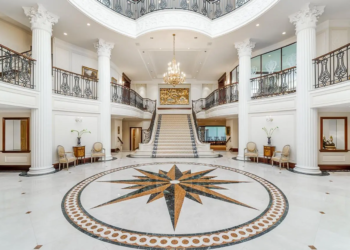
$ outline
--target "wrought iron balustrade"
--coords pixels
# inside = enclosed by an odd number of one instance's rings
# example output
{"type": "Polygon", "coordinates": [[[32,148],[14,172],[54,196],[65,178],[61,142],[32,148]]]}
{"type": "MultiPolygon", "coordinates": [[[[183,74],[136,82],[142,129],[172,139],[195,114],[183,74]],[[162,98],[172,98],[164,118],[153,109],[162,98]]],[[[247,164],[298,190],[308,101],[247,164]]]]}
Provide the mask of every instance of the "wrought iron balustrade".
{"type": "Polygon", "coordinates": [[[141,110],[152,113],[154,112],[156,105],[156,101],[141,97],[137,92],[127,87],[115,83],[111,83],[111,101],[117,103],[125,104],[128,105],[133,106],[141,110]]]}
{"type": "Polygon", "coordinates": [[[116,12],[127,17],[135,20],[149,13],[156,11],[164,10],[169,9],[174,9],[185,10],[195,12],[205,16],[213,20],[229,13],[249,2],[251,0],[97,0],[97,1],[116,12]]]}
{"type": "Polygon", "coordinates": [[[98,91],[97,87],[98,79],[91,78],[85,77],[82,75],[78,74],[68,71],[55,67],[53,67],[53,93],[68,96],[90,99],[97,99],[97,95],[98,91]]]}
{"type": "Polygon", "coordinates": [[[233,103],[238,101],[238,83],[233,83],[222,88],[214,90],[211,94],[208,95],[208,97],[199,99],[193,102],[193,109],[195,113],[197,113],[203,110],[208,110],[213,107],[225,104],[233,103]]]}
{"type": "Polygon", "coordinates": [[[34,89],[34,72],[35,60],[27,56],[17,52],[0,44],[0,81],[6,82],[11,84],[28,88],[34,89]]]}
{"type": "Polygon", "coordinates": [[[154,128],[155,120],[157,115],[156,108],[156,102],[154,101],[153,105],[154,105],[152,117],[150,125],[148,129],[143,129],[142,132],[143,143],[149,143],[152,137],[152,133],[154,128]]]}
{"type": "Polygon", "coordinates": [[[281,71],[266,75],[260,77],[252,78],[251,81],[251,98],[254,99],[268,97],[288,94],[296,92],[296,88],[297,74],[296,67],[292,67],[281,71]]]}
{"type": "Polygon", "coordinates": [[[344,46],[326,54],[316,58],[313,61],[315,69],[315,88],[323,87],[339,83],[345,81],[350,80],[350,74],[349,70],[350,60],[349,53],[350,47],[350,43],[344,46]]]}

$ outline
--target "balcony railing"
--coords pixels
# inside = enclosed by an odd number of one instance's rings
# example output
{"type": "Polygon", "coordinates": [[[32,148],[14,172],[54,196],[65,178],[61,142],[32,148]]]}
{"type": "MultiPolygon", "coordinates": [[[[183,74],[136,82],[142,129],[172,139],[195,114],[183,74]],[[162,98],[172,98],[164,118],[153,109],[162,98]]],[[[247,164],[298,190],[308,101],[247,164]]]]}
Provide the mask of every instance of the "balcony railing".
{"type": "Polygon", "coordinates": [[[6,82],[11,84],[28,88],[34,89],[34,72],[35,60],[25,55],[23,55],[15,51],[0,44],[0,81],[6,82]]]}
{"type": "Polygon", "coordinates": [[[208,110],[213,107],[220,105],[237,102],[238,100],[238,83],[233,83],[222,88],[214,90],[208,97],[199,99],[195,101],[193,101],[193,109],[195,113],[197,113],[203,110],[208,110]]]}
{"type": "Polygon", "coordinates": [[[297,75],[296,67],[292,67],[284,70],[263,76],[254,78],[251,79],[251,98],[254,99],[282,95],[293,93],[296,91],[296,87],[297,75]]]}
{"type": "Polygon", "coordinates": [[[156,101],[141,97],[137,92],[127,87],[115,83],[111,83],[111,100],[112,102],[124,104],[132,106],[144,111],[148,112],[153,113],[155,109],[155,105],[156,101]]]}
{"type": "Polygon", "coordinates": [[[149,13],[156,11],[164,10],[169,9],[174,9],[185,10],[195,12],[205,16],[213,20],[229,13],[249,2],[250,0],[221,0],[216,1],[212,0],[137,0],[133,1],[121,0],[97,0],[97,1],[118,13],[127,17],[135,20],[149,13]]]}
{"type": "Polygon", "coordinates": [[[98,80],[93,78],[84,77],[83,75],[78,74],[68,71],[55,67],[53,67],[53,93],[62,95],[96,100],[98,91],[97,86],[98,80]]]}
{"type": "Polygon", "coordinates": [[[313,61],[315,69],[315,88],[323,87],[339,83],[345,81],[350,80],[350,75],[349,70],[350,60],[349,53],[350,47],[350,43],[338,49],[316,58],[313,61]]]}

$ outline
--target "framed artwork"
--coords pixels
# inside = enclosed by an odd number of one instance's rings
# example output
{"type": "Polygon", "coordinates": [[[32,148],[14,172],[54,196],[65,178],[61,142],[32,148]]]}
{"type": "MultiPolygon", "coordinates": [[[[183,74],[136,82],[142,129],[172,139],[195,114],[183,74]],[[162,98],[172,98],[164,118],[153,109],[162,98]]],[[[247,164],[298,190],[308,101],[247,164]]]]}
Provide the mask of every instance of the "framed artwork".
{"type": "Polygon", "coordinates": [[[87,66],[82,66],[82,75],[85,77],[94,79],[98,79],[98,70],[86,67],[87,66]]]}
{"type": "Polygon", "coordinates": [[[227,126],[226,129],[226,135],[229,136],[230,136],[230,126],[227,126]]]}
{"type": "Polygon", "coordinates": [[[117,131],[118,129],[118,136],[120,133],[120,127],[119,125],[117,131]]]}
{"type": "Polygon", "coordinates": [[[189,105],[189,88],[161,88],[160,91],[160,104],[163,105],[189,105]]]}
{"type": "Polygon", "coordinates": [[[117,84],[118,82],[118,80],[113,77],[111,77],[111,82],[117,84]]]}

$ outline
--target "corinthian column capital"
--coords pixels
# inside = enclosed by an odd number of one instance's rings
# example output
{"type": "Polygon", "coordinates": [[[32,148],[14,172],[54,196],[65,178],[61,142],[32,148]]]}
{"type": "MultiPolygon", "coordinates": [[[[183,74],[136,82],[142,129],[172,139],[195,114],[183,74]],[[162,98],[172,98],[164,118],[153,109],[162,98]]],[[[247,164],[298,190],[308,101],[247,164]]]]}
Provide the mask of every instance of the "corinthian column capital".
{"type": "Polygon", "coordinates": [[[111,51],[114,47],[114,43],[110,43],[105,41],[106,40],[100,39],[99,38],[98,42],[94,43],[94,47],[97,49],[98,55],[99,56],[105,56],[110,58],[111,54],[111,51]]]}
{"type": "Polygon", "coordinates": [[[42,4],[37,4],[37,6],[27,7],[23,7],[25,15],[29,18],[31,24],[31,28],[32,30],[36,29],[40,29],[45,30],[51,34],[52,34],[52,26],[58,22],[59,17],[56,15],[52,13],[47,11],[45,7],[44,8],[42,4]]]}
{"type": "Polygon", "coordinates": [[[289,16],[290,22],[294,24],[296,28],[297,33],[302,30],[306,28],[316,28],[316,24],[318,20],[319,16],[323,14],[325,6],[315,6],[309,3],[307,3],[301,10],[289,16]]]}
{"type": "Polygon", "coordinates": [[[246,40],[239,42],[235,43],[235,47],[238,51],[238,53],[239,57],[246,56],[251,56],[252,52],[252,50],[255,46],[256,43],[255,42],[251,42],[250,39],[246,39],[246,40]]]}

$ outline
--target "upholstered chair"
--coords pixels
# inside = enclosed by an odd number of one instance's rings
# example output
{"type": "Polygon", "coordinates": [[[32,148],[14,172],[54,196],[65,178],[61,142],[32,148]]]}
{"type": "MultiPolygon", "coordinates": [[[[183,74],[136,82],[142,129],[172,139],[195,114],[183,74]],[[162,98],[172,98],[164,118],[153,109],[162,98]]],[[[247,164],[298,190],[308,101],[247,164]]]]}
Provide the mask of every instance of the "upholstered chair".
{"type": "MultiPolygon", "coordinates": [[[[74,162],[74,166],[76,166],[76,157],[72,156],[68,157],[67,154],[73,154],[73,152],[65,152],[65,150],[63,146],[59,145],[57,148],[58,157],[59,163],[59,171],[60,169],[62,164],[66,164],[67,168],[67,172],[69,168],[69,163],[74,162]]],[[[62,168],[64,168],[64,165],[63,166],[62,168]]]]}
{"type": "Polygon", "coordinates": [[[274,162],[279,162],[279,166],[281,170],[281,164],[287,163],[287,167],[289,170],[289,166],[290,150],[290,145],[285,145],[287,146],[284,146],[282,151],[275,151],[271,159],[271,161],[272,167],[274,162]],[[281,154],[278,156],[276,156],[276,154],[281,154]]]}
{"type": "Polygon", "coordinates": [[[99,142],[95,142],[97,143],[94,143],[91,151],[91,163],[93,162],[93,158],[105,157],[104,158],[105,161],[106,159],[105,149],[103,148],[103,144],[99,142]]]}
{"type": "Polygon", "coordinates": [[[256,144],[253,142],[248,142],[246,148],[244,150],[244,162],[247,156],[248,157],[254,157],[254,162],[256,157],[257,162],[258,164],[258,150],[256,144]]]}

